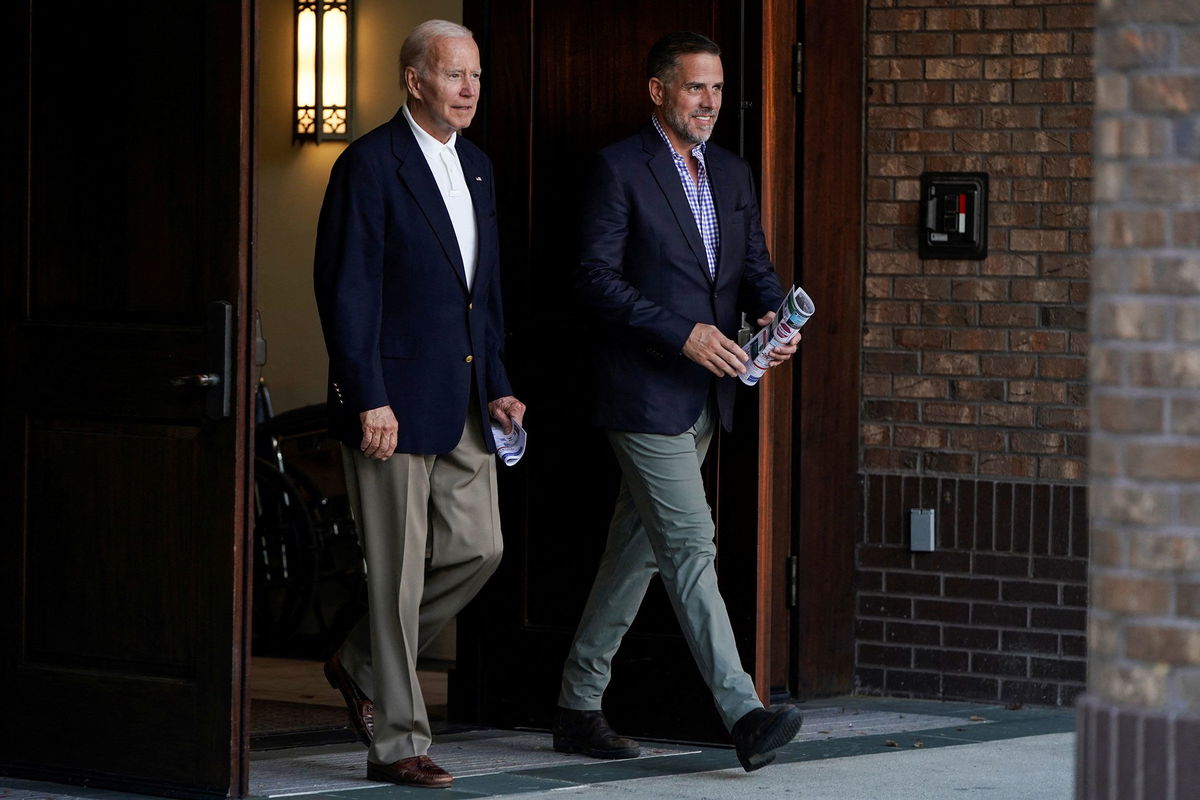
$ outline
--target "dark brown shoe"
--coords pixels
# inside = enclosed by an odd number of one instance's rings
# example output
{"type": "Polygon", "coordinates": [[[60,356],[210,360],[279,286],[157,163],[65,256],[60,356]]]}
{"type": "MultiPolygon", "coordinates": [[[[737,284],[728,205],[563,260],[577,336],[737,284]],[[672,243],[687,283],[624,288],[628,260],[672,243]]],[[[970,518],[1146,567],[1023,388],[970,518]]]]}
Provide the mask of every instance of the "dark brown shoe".
{"type": "Polygon", "coordinates": [[[580,753],[594,758],[617,759],[636,758],[640,753],[639,742],[618,735],[609,725],[601,711],[580,711],[560,707],[553,731],[553,750],[563,753],[580,753]]]}
{"type": "Polygon", "coordinates": [[[359,741],[370,747],[373,737],[373,705],[371,700],[360,690],[342,664],[338,656],[335,652],[324,665],[324,674],[330,686],[341,693],[346,704],[351,726],[359,741]]]}
{"type": "Polygon", "coordinates": [[[446,788],[451,786],[453,782],[452,776],[441,768],[426,755],[421,755],[400,760],[388,765],[380,765],[368,762],[367,769],[367,778],[373,781],[388,782],[396,784],[429,788],[446,788]]]}

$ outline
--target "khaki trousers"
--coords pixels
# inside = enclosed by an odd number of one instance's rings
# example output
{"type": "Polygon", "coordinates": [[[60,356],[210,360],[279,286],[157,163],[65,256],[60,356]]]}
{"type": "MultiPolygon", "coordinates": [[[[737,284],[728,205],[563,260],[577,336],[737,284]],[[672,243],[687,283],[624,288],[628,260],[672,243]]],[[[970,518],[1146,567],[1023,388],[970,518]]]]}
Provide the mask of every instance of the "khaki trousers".
{"type": "Polygon", "coordinates": [[[652,576],[659,573],[692,654],[728,729],[747,712],[762,707],[750,677],[742,668],[727,610],[718,589],[715,567],[715,529],[705,496],[701,468],[712,435],[715,415],[710,402],[692,428],[679,436],[609,431],[608,436],[622,471],[622,480],[604,554],[564,669],[558,705],[574,710],[598,710],[610,678],[611,661],[639,609],[652,576]]]}
{"type": "Polygon", "coordinates": [[[367,760],[380,765],[426,753],[433,737],[415,666],[420,653],[482,587],[500,563],[502,540],[497,505],[495,457],[484,449],[481,424],[472,408],[459,443],[450,453],[439,455],[396,454],[385,462],[366,458],[357,450],[342,446],[349,495],[366,562],[369,609],[341,647],[340,658],[353,679],[374,704],[374,738],[367,760]]]}

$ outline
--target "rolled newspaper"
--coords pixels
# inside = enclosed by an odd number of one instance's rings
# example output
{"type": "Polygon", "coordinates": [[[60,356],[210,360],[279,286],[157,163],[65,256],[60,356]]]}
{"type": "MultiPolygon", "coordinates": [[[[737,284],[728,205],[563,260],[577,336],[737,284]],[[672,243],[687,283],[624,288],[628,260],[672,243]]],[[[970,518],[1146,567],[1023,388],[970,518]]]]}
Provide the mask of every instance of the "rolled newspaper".
{"type": "Polygon", "coordinates": [[[745,385],[755,385],[765,373],[770,364],[770,352],[776,348],[789,343],[798,335],[800,329],[814,313],[815,309],[811,299],[802,288],[793,286],[777,311],[774,319],[754,336],[743,348],[748,357],[747,372],[739,377],[745,385]]]}

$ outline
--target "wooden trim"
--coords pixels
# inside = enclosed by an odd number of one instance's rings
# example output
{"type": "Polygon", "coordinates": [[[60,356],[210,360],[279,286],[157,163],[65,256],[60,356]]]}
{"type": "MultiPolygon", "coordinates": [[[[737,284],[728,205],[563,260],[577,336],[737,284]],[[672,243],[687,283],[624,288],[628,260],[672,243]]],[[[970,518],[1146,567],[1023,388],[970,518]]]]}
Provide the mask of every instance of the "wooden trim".
{"type": "MultiPolygon", "coordinates": [[[[791,487],[793,370],[770,371],[759,386],[757,564],[754,681],[763,703],[769,702],[771,688],[787,685],[788,633],[786,599],[786,560],[790,550],[790,520],[791,492],[784,487],[791,487]]],[[[795,217],[796,103],[792,85],[792,50],[797,22],[795,3],[784,0],[764,0],[762,12],[762,112],[761,217],[766,240],[782,284],[789,286],[795,274],[794,223],[795,217]]]]}
{"type": "Polygon", "coordinates": [[[805,328],[799,375],[798,427],[800,444],[793,481],[797,502],[794,517],[800,570],[796,689],[801,696],[841,693],[851,689],[853,670],[853,549],[857,525],[862,276],[862,248],[864,0],[806,0],[803,11],[803,39],[805,47],[801,176],[801,281],[814,300],[817,312],[805,328]]]}

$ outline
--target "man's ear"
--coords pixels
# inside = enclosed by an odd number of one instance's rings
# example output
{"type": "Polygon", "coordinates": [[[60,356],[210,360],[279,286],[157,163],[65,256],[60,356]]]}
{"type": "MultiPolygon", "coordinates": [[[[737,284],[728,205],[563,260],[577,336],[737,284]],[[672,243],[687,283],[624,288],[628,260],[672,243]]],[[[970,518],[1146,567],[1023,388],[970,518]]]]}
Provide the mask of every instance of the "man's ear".
{"type": "Polygon", "coordinates": [[[418,100],[422,100],[419,74],[415,67],[407,66],[404,72],[405,86],[409,96],[413,97],[418,100]]]}
{"type": "Polygon", "coordinates": [[[648,88],[651,100],[657,106],[663,105],[666,88],[662,81],[656,77],[650,77],[648,84],[648,88]]]}

